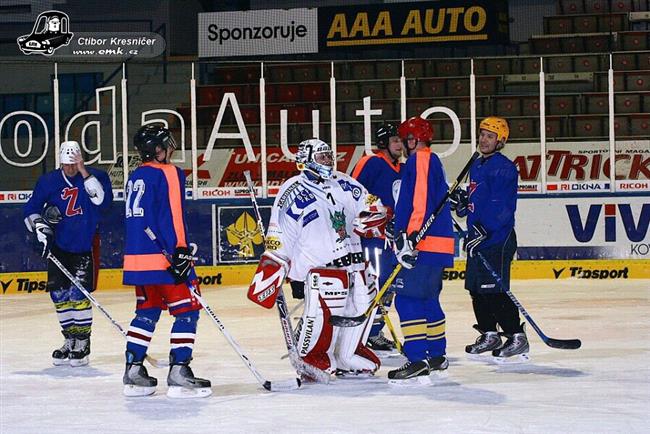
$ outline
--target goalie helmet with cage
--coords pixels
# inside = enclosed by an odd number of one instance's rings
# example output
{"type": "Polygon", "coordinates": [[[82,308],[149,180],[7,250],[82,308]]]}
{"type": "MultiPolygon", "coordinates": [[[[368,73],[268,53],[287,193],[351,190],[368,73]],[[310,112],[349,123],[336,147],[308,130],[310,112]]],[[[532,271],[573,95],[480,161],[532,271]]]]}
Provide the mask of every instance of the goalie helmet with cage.
{"type": "Polygon", "coordinates": [[[149,124],[141,127],[134,136],[134,143],[135,149],[139,152],[143,162],[151,161],[156,157],[156,147],[159,146],[165,150],[169,148],[176,149],[176,143],[170,131],[166,128],[157,124],[149,124]]]}
{"type": "Polygon", "coordinates": [[[310,173],[322,179],[328,179],[332,177],[334,166],[334,157],[330,145],[319,139],[314,138],[303,141],[299,144],[296,156],[296,162],[298,170],[310,173]]]}
{"type": "Polygon", "coordinates": [[[498,143],[496,149],[499,150],[503,148],[509,136],[509,126],[507,122],[504,118],[491,116],[483,119],[479,125],[479,130],[482,129],[495,133],[497,136],[497,141],[498,143]]]}

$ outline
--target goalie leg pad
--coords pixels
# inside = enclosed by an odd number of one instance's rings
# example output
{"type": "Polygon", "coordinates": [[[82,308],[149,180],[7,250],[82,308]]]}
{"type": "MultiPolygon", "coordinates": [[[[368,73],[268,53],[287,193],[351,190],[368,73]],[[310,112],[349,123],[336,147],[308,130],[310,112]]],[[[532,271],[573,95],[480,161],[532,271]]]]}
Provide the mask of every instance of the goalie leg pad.
{"type": "Polygon", "coordinates": [[[262,254],[253,280],[248,291],[247,296],[251,301],[268,309],[272,308],[278,295],[278,291],[290,269],[290,263],[279,256],[273,253],[267,251],[262,254]]]}
{"type": "MultiPolygon", "coordinates": [[[[363,323],[355,327],[347,327],[339,328],[338,335],[338,341],[336,355],[336,359],[340,369],[350,371],[375,372],[380,366],[380,362],[376,355],[362,343],[362,338],[367,336],[371,323],[371,315],[363,323]]],[[[366,285],[365,279],[368,275],[362,275],[359,271],[354,274],[354,284],[351,289],[344,312],[344,316],[356,316],[364,312],[370,304],[376,293],[376,287],[371,280],[370,287],[366,285]]]]}
{"type": "Polygon", "coordinates": [[[336,341],[336,333],[329,321],[331,314],[342,314],[348,294],[349,281],[347,272],[343,270],[331,269],[312,269],[308,275],[305,287],[305,308],[299,326],[297,344],[299,353],[305,362],[327,372],[332,373],[337,369],[333,354],[336,341]]]}

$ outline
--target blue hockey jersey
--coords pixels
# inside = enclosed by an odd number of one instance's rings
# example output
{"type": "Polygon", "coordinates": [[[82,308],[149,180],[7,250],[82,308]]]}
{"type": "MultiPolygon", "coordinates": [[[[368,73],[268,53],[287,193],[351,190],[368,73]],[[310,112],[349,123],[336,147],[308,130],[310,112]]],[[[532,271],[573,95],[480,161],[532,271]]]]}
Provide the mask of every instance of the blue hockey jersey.
{"type": "Polygon", "coordinates": [[[467,220],[468,229],[475,223],[481,224],[488,232],[488,238],[480,244],[479,250],[503,243],[515,225],[515,216],[518,186],[518,173],[515,164],[498,152],[491,156],[475,160],[470,169],[470,183],[468,188],[469,200],[467,220]]]}
{"type": "MultiPolygon", "coordinates": [[[[428,148],[422,148],[409,157],[402,172],[401,186],[397,203],[395,209],[395,232],[404,231],[408,234],[419,231],[444,197],[448,188],[443,167],[437,155],[428,148]]],[[[453,266],[454,240],[449,205],[445,204],[441,211],[416,247],[419,252],[416,267],[419,263],[446,267],[453,266]]]]}
{"type": "MultiPolygon", "coordinates": [[[[371,194],[379,197],[383,205],[389,207],[393,211],[395,202],[393,189],[399,186],[395,184],[400,178],[400,171],[403,167],[403,163],[394,164],[382,153],[370,156],[366,155],[362,157],[356,165],[351,176],[361,183],[368,191],[371,194]]],[[[383,249],[384,245],[384,237],[380,238],[363,238],[362,243],[364,248],[371,248],[375,247],[383,249]]]]}
{"type": "Polygon", "coordinates": [[[86,253],[91,251],[93,239],[96,233],[102,212],[106,211],[112,203],[113,196],[110,180],[106,172],[87,166],[87,171],[99,181],[104,191],[104,201],[99,205],[94,205],[84,187],[84,178],[79,172],[73,178],[68,178],[61,169],[54,170],[39,177],[31,197],[23,209],[25,218],[35,214],[41,214],[45,205],[55,205],[63,217],[60,223],[56,224],[54,241],[57,247],[67,252],[76,253],[86,253]]]}
{"type": "MultiPolygon", "coordinates": [[[[126,221],[123,281],[124,285],[174,284],[173,276],[166,269],[171,265],[157,244],[148,238],[145,232],[146,227],[150,227],[166,251],[171,255],[177,247],[188,247],[184,205],[184,194],[185,176],[181,169],[173,165],[148,162],[138,167],[129,177],[126,190],[125,213],[126,221]]],[[[193,269],[189,280],[196,279],[196,275],[193,269]]]]}

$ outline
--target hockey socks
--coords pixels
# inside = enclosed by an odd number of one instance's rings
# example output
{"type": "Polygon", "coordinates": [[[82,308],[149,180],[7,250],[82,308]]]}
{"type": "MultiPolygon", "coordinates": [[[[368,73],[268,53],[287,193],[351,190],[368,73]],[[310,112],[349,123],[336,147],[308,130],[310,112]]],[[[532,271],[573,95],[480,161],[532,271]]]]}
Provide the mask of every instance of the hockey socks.
{"type": "Polygon", "coordinates": [[[136,317],[132,320],[127,333],[127,345],[126,347],[127,353],[132,353],[134,362],[140,362],[144,359],[156,326],[156,324],[160,316],[161,310],[157,308],[141,309],[136,310],[136,317]]]}

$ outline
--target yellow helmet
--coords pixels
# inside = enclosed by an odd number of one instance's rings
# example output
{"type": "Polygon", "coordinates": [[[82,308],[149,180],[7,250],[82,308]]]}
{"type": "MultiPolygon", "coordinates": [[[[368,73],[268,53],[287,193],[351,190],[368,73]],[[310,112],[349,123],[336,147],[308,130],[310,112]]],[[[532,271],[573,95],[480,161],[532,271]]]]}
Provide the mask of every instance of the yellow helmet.
{"type": "Polygon", "coordinates": [[[497,141],[501,143],[496,149],[501,149],[505,144],[509,136],[509,127],[507,122],[504,118],[498,117],[487,117],[480,122],[479,129],[484,129],[491,132],[497,134],[497,141]]]}

